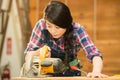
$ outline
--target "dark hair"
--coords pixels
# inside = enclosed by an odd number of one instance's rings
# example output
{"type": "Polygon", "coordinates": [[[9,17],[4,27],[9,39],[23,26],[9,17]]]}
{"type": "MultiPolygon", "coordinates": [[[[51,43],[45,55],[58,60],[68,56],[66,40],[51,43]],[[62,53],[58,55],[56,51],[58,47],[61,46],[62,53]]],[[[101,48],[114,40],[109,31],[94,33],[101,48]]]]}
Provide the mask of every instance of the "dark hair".
{"type": "Polygon", "coordinates": [[[65,40],[63,41],[65,41],[64,46],[65,44],[65,48],[64,48],[66,53],[69,53],[69,51],[73,43],[73,38],[72,40],[73,36],[73,29],[72,22],[73,20],[69,9],[64,3],[57,1],[51,1],[47,6],[45,9],[45,13],[44,18],[50,22],[62,28],[65,28],[66,30],[65,34],[64,35],[65,40]]]}

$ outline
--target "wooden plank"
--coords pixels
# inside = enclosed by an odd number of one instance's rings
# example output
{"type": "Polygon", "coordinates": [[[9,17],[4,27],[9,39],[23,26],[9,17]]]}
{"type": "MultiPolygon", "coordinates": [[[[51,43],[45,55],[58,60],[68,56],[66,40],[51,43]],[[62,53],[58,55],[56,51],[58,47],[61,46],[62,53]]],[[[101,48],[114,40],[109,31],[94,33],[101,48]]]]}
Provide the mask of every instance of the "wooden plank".
{"type": "Polygon", "coordinates": [[[46,77],[44,78],[11,78],[11,80],[120,80],[120,77],[116,77],[102,78],[94,78],[80,77],[46,77]]]}

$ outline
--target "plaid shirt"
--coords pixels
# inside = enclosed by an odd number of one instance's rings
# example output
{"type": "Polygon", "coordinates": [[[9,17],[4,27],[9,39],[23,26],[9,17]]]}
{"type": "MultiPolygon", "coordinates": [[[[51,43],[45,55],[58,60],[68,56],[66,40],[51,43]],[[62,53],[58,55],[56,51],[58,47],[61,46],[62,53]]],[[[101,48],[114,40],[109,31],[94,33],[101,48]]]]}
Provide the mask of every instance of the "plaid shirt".
{"type": "MultiPolygon", "coordinates": [[[[33,51],[38,49],[44,45],[48,45],[51,49],[53,49],[57,51],[61,54],[61,52],[64,52],[64,36],[63,36],[57,40],[55,40],[50,34],[49,43],[49,44],[45,42],[45,33],[44,35],[43,30],[47,30],[46,28],[46,24],[44,19],[40,19],[36,24],[32,32],[31,39],[30,37],[30,42],[28,44],[26,49],[24,53],[27,53],[29,51],[33,51]]],[[[73,50],[74,54],[78,54],[77,53],[80,49],[82,47],[86,54],[86,55],[91,62],[93,60],[91,59],[95,56],[102,56],[100,52],[96,47],[91,40],[83,27],[84,26],[79,25],[81,24],[76,23],[72,23],[74,31],[73,29],[73,50]]]]}

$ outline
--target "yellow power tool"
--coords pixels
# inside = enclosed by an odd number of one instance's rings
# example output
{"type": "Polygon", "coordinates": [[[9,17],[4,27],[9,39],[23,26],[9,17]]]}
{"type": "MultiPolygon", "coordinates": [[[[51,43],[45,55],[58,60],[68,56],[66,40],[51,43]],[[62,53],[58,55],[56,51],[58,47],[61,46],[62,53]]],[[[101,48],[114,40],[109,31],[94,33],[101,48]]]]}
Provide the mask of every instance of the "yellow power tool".
{"type": "Polygon", "coordinates": [[[45,45],[40,49],[40,57],[39,61],[40,59],[39,64],[40,74],[54,73],[59,73],[63,71],[64,70],[62,64],[63,66],[62,60],[58,58],[46,58],[46,54],[47,55],[49,51],[49,47],[45,45]]]}

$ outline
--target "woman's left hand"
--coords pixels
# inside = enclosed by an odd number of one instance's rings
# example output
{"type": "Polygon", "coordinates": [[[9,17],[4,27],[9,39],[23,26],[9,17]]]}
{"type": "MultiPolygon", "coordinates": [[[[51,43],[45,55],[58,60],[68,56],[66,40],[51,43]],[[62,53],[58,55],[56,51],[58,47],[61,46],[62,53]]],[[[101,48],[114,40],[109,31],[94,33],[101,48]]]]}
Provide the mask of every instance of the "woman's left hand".
{"type": "Polygon", "coordinates": [[[87,77],[90,78],[107,78],[109,76],[101,73],[91,72],[87,74],[87,77]]]}

